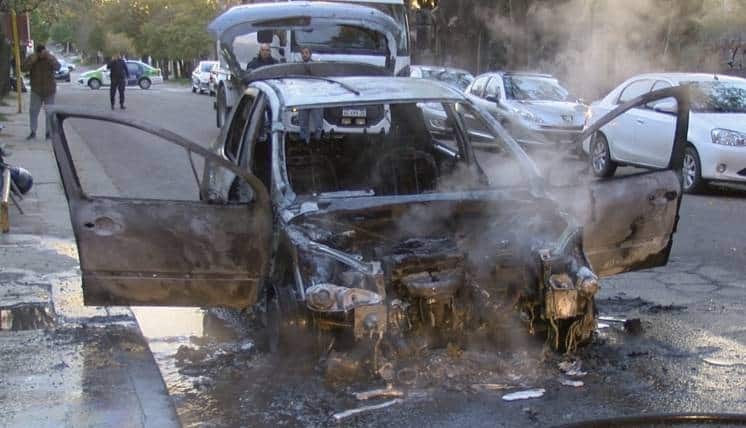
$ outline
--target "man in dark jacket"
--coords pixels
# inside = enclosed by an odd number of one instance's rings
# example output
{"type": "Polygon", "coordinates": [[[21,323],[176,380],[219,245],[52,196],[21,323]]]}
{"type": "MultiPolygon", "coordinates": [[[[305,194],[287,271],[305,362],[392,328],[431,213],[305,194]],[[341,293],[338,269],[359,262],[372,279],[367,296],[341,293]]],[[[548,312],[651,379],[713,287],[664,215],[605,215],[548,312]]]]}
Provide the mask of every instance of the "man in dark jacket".
{"type": "Polygon", "coordinates": [[[276,64],[277,60],[272,57],[270,45],[263,42],[260,46],[259,54],[248,63],[246,67],[247,71],[251,71],[255,69],[263,66],[276,64]]]}
{"type": "Polygon", "coordinates": [[[115,99],[116,91],[118,91],[120,104],[121,109],[125,109],[125,96],[124,94],[127,81],[130,77],[126,61],[119,55],[115,55],[113,59],[107,64],[107,68],[110,72],[110,79],[111,83],[110,88],[110,97],[111,109],[114,110],[115,104],[115,99]]]}
{"type": "MultiPolygon", "coordinates": [[[[54,100],[56,91],[56,83],[54,77],[54,72],[61,67],[57,59],[45,49],[45,46],[40,44],[35,49],[35,53],[26,58],[22,66],[23,71],[30,72],[31,89],[29,110],[30,118],[30,133],[27,139],[34,139],[36,135],[38,116],[43,104],[48,106],[54,104],[54,100]]],[[[46,138],[49,138],[50,124],[49,118],[47,118],[46,125],[46,138]]]]}

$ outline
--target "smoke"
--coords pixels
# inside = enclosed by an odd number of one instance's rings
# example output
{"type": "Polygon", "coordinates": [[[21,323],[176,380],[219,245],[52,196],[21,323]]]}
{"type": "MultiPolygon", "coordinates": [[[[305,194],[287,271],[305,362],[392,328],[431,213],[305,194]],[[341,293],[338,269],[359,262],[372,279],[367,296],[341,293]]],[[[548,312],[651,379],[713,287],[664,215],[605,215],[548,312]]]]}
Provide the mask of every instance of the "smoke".
{"type": "MultiPolygon", "coordinates": [[[[704,8],[701,0],[670,1],[630,0],[624,2],[597,0],[570,0],[558,2],[534,2],[526,9],[506,13],[504,8],[479,8],[474,11],[486,28],[492,44],[491,48],[505,51],[504,57],[493,60],[489,68],[520,69],[551,73],[561,78],[574,93],[590,101],[599,98],[628,77],[645,72],[668,71],[716,71],[717,63],[698,41],[702,22],[707,19],[704,14],[721,13],[719,8],[714,11],[704,8]],[[703,49],[686,48],[695,45],[703,49]]],[[[514,1],[510,4],[528,3],[514,1]]]]}

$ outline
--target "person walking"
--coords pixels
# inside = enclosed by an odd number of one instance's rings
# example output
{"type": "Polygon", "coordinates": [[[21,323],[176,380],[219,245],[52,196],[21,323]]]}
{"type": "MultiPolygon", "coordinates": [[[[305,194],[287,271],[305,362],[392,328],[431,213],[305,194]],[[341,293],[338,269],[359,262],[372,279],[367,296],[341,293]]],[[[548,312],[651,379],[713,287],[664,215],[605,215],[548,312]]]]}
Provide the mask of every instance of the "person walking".
{"type": "MultiPolygon", "coordinates": [[[[30,140],[35,138],[38,124],[38,116],[43,103],[44,106],[53,105],[56,91],[56,83],[54,77],[54,72],[60,68],[60,64],[54,56],[47,51],[44,45],[40,44],[35,47],[35,53],[26,58],[22,66],[22,70],[30,73],[30,79],[31,87],[29,113],[30,115],[30,133],[27,139],[30,140]]],[[[46,139],[50,137],[51,122],[47,116],[46,123],[46,139]]]]}
{"type": "Polygon", "coordinates": [[[110,72],[110,97],[111,109],[114,110],[115,104],[116,92],[119,91],[119,99],[120,107],[122,110],[126,109],[125,104],[125,88],[129,77],[129,73],[126,62],[121,55],[115,54],[114,58],[107,64],[107,68],[110,72]]]}

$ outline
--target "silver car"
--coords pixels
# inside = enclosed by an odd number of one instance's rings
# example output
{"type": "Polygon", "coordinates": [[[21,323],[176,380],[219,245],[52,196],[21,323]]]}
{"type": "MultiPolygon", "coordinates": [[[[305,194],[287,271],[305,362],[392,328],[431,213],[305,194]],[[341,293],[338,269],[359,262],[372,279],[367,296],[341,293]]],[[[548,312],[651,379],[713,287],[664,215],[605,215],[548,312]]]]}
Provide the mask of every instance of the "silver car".
{"type": "Polygon", "coordinates": [[[209,82],[211,71],[214,65],[218,64],[217,61],[200,61],[196,68],[193,70],[192,77],[192,92],[194,93],[198,92],[201,94],[210,91],[209,82]]]}
{"type": "Polygon", "coordinates": [[[558,148],[572,150],[578,150],[576,138],[583,130],[588,108],[565,89],[556,78],[546,74],[506,72],[490,72],[478,76],[465,91],[469,99],[477,105],[488,111],[506,127],[513,137],[525,148],[558,148]]]}

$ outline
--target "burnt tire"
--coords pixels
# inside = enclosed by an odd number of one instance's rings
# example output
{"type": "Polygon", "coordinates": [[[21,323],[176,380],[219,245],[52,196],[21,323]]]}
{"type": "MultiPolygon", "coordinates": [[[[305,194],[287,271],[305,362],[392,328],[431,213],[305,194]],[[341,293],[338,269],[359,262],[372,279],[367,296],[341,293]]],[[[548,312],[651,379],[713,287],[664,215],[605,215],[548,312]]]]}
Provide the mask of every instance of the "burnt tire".
{"type": "Polygon", "coordinates": [[[90,89],[94,90],[98,90],[101,86],[101,81],[95,78],[93,78],[88,81],[88,85],[90,89]]]}
{"type": "Polygon", "coordinates": [[[216,105],[216,124],[217,128],[222,128],[225,123],[227,119],[228,114],[228,110],[226,100],[225,88],[222,85],[218,90],[217,94],[216,105]]]}
{"type": "Polygon", "coordinates": [[[591,169],[596,177],[606,178],[613,176],[617,168],[617,164],[611,159],[609,146],[607,139],[604,134],[597,132],[591,140],[589,154],[589,160],[591,169]]]}
{"type": "Polygon", "coordinates": [[[143,78],[138,81],[138,84],[141,89],[146,90],[150,88],[152,83],[149,78],[143,78]]]}
{"type": "Polygon", "coordinates": [[[685,149],[682,168],[683,188],[684,192],[689,193],[695,193],[700,192],[706,188],[706,181],[701,176],[701,162],[696,148],[690,144],[688,144],[685,149]]]}

